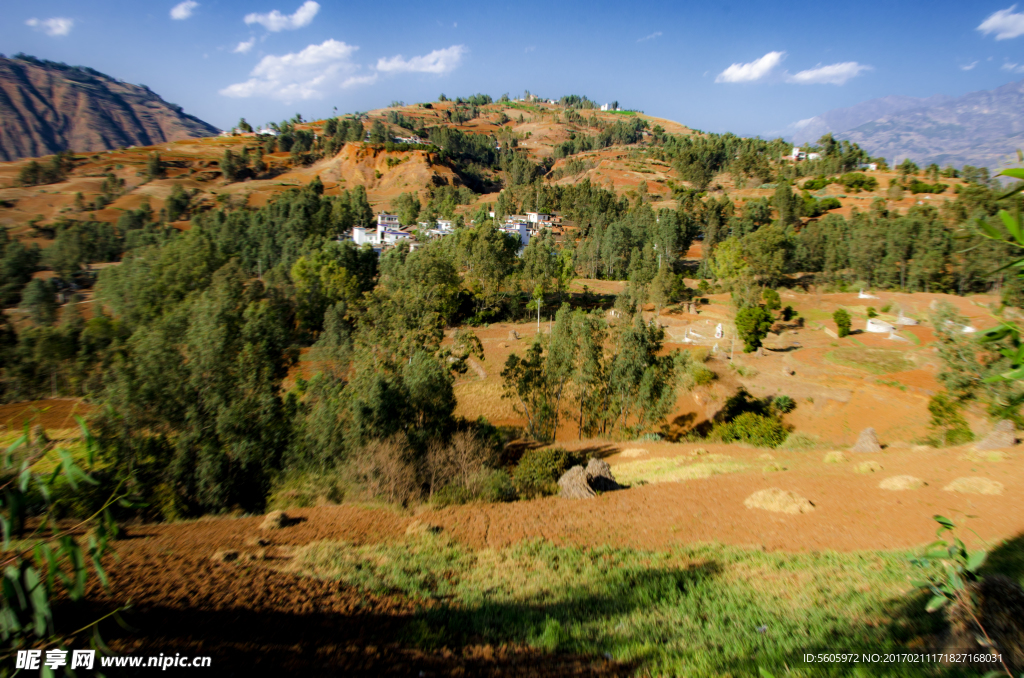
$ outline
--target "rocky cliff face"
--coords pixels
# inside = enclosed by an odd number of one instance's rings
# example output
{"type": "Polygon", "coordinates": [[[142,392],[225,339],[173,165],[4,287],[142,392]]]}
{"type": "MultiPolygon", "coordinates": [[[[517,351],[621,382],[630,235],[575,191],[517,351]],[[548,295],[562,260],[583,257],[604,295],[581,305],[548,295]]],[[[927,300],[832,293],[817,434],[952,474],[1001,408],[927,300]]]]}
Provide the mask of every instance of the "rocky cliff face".
{"type": "Polygon", "coordinates": [[[145,146],[192,137],[210,136],[218,133],[217,128],[183,112],[179,106],[167,102],[146,87],[124,83],[89,68],[69,66],[19,55],[14,58],[0,58],[0,161],[48,155],[64,150],[90,152],[130,146],[145,146]]]}

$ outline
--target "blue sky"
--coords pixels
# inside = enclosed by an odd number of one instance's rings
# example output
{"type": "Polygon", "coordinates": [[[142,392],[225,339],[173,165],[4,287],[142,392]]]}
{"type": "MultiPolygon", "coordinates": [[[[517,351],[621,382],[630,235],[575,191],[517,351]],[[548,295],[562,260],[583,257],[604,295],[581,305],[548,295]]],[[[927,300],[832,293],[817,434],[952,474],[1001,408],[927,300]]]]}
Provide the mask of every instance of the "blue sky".
{"type": "Polygon", "coordinates": [[[526,89],[549,98],[574,93],[636,109],[708,131],[763,135],[831,109],[890,94],[914,96],[958,95],[1024,79],[1024,10],[1006,2],[786,2],[683,2],[623,3],[535,1],[511,3],[339,3],[328,0],[192,0],[163,2],[42,0],[8,5],[0,31],[0,50],[91,67],[128,82],[145,84],[169,101],[221,128],[231,127],[242,115],[255,125],[301,113],[308,119],[385,106],[395,99],[409,103],[477,93],[520,95],[526,89]]]}

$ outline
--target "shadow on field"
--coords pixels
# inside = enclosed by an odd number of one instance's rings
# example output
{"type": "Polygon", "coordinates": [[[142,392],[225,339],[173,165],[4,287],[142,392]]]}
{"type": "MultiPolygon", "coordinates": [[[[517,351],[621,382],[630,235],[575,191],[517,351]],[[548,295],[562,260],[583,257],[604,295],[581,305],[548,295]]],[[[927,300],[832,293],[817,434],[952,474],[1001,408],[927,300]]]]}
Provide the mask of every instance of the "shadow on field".
{"type": "Polygon", "coordinates": [[[1006,540],[990,552],[985,564],[982,569],[982,574],[1003,574],[1019,582],[1024,586],[1024,532],[1011,539],[1006,540]]]}
{"type": "Polygon", "coordinates": [[[408,630],[417,628],[411,613],[379,614],[352,610],[351,614],[313,613],[302,614],[240,608],[215,610],[154,606],[125,612],[122,616],[130,628],[120,628],[111,623],[103,623],[102,637],[110,647],[109,656],[154,657],[211,657],[211,666],[206,671],[189,668],[158,669],[154,667],[105,669],[106,675],[126,676],[179,675],[212,675],[230,677],[313,675],[318,676],[550,676],[554,677],[631,675],[631,667],[598,657],[564,653],[550,654],[541,649],[519,646],[500,647],[483,645],[453,649],[416,646],[408,630]]]}

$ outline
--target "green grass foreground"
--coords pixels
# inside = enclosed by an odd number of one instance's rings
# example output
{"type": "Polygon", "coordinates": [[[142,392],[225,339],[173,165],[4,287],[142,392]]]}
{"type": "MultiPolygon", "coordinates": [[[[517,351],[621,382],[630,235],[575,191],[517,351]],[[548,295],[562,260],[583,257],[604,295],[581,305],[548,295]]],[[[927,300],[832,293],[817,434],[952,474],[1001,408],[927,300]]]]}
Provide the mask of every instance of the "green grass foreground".
{"type": "MultiPolygon", "coordinates": [[[[924,600],[908,582],[924,573],[910,564],[911,552],[810,553],[802,554],[769,553],[714,544],[657,552],[612,547],[580,548],[533,540],[497,550],[473,551],[442,536],[428,534],[397,544],[362,546],[333,542],[310,544],[299,553],[297,561],[307,574],[337,579],[370,592],[406,594],[424,603],[406,630],[405,641],[424,648],[456,647],[471,643],[524,643],[551,651],[607,656],[631,666],[637,674],[698,676],[759,675],[760,668],[777,675],[805,676],[832,675],[950,676],[975,674],[929,664],[838,664],[809,666],[803,662],[804,653],[923,651],[928,637],[942,629],[942,616],[924,613],[924,600]]],[[[1020,564],[1019,553],[1002,562],[1020,564]]]]}

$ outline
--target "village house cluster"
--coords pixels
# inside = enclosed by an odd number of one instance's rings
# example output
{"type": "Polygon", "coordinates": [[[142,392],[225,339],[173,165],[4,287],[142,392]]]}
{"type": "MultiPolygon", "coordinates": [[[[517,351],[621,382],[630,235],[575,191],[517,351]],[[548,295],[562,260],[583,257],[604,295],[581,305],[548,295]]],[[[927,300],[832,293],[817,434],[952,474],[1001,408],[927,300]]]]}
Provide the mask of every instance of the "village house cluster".
{"type": "MultiPolygon", "coordinates": [[[[418,243],[415,238],[415,230],[431,239],[447,236],[454,232],[454,222],[449,219],[440,219],[433,223],[419,222],[414,226],[401,224],[398,215],[383,212],[378,214],[375,228],[360,226],[353,227],[350,238],[358,247],[367,244],[379,251],[392,247],[402,242],[407,242],[414,250],[418,243]]],[[[502,232],[517,235],[520,240],[520,252],[526,247],[531,237],[536,237],[544,228],[558,228],[562,219],[558,216],[535,212],[528,212],[524,215],[508,215],[499,227],[502,232]]],[[[493,210],[488,217],[495,218],[493,210]]]]}

